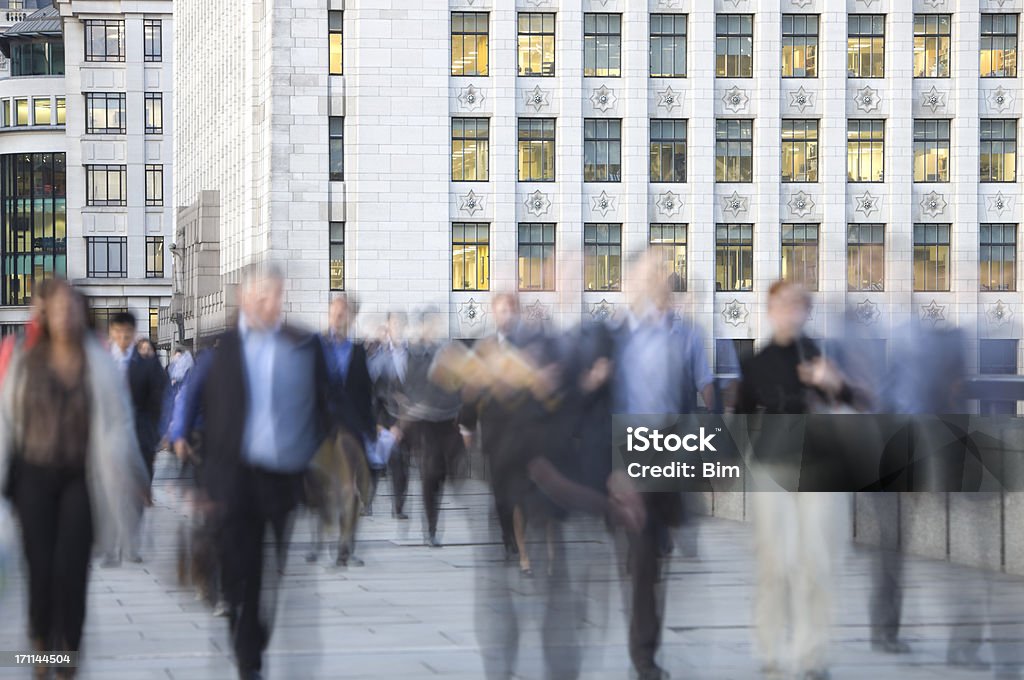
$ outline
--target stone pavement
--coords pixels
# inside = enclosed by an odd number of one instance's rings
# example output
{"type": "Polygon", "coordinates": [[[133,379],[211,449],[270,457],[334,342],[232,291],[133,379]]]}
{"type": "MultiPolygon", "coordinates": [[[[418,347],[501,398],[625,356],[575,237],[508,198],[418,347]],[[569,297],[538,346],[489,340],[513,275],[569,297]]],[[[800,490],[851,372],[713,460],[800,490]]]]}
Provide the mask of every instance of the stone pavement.
{"type": "MultiPolygon", "coordinates": [[[[486,587],[477,598],[480,575],[508,572],[516,587],[512,597],[527,597],[533,583],[521,580],[514,566],[502,566],[499,546],[482,542],[492,505],[484,484],[466,481],[446,496],[442,509],[444,549],[422,546],[418,489],[413,483],[409,522],[390,518],[386,485],[374,504],[378,513],[362,522],[360,552],[367,566],[345,570],[303,561],[310,530],[304,518],[297,523],[266,670],[268,679],[442,678],[482,680],[484,676],[474,625],[490,606],[486,587]]],[[[225,619],[213,617],[191,590],[176,584],[174,555],[175,529],[184,512],[171,480],[157,479],[154,508],[148,516],[145,564],[93,570],[81,677],[102,680],[230,680],[235,677],[228,647],[225,619]]],[[[1024,610],[1019,604],[1024,583],[932,561],[907,561],[905,609],[906,635],[915,652],[907,657],[882,656],[868,650],[866,625],[871,553],[857,550],[845,559],[837,606],[835,680],[991,677],[989,673],[948,669],[943,662],[952,622],[995,621],[990,637],[1015,640],[1024,610]],[[954,617],[953,602],[968,606],[964,616],[954,617]]],[[[662,659],[674,678],[722,680],[759,677],[751,648],[752,560],[747,526],[725,520],[704,520],[700,525],[699,558],[672,557],[668,565],[668,607],[662,659]]],[[[594,580],[583,631],[586,643],[583,678],[597,680],[629,678],[619,579],[610,568],[594,580]]],[[[24,649],[25,609],[21,576],[15,576],[13,589],[0,604],[0,649],[24,649]]],[[[538,621],[529,620],[522,637],[517,678],[542,679],[538,621]]],[[[588,556],[611,554],[601,531],[589,531],[588,556]]],[[[0,668],[0,678],[28,678],[28,672],[0,668]]],[[[983,646],[981,655],[991,657],[990,645],[983,646]]]]}

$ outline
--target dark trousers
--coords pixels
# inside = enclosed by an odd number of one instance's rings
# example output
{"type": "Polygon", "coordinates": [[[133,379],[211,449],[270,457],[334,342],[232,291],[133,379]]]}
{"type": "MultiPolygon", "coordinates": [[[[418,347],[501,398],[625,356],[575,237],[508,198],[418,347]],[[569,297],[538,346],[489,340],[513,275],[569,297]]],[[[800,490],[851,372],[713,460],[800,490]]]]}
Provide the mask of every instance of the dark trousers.
{"type": "Polygon", "coordinates": [[[21,521],[24,551],[28,568],[30,637],[44,648],[65,651],[79,650],[86,610],[88,571],[94,533],[87,483],[84,470],[69,471],[18,461],[13,493],[13,500],[21,521]]]}
{"type": "Polygon", "coordinates": [[[388,462],[388,471],[392,481],[393,501],[394,512],[399,513],[403,512],[406,498],[410,473],[410,463],[409,444],[405,435],[402,441],[396,444],[388,462]]]}
{"type": "Polygon", "coordinates": [[[432,537],[436,533],[444,482],[447,478],[455,475],[464,450],[464,444],[455,419],[435,422],[422,421],[415,424],[419,442],[423,496],[428,532],[432,537]]]}
{"type": "Polygon", "coordinates": [[[283,573],[293,512],[298,502],[302,481],[301,475],[275,473],[247,466],[239,466],[232,496],[228,501],[222,531],[221,557],[224,595],[229,605],[229,621],[236,658],[240,670],[247,672],[261,669],[263,652],[269,642],[274,618],[276,582],[283,573]],[[265,550],[265,539],[269,529],[273,545],[269,555],[265,550]],[[264,590],[272,595],[267,598],[260,598],[264,590]]]}
{"type": "Polygon", "coordinates": [[[631,580],[631,612],[629,632],[629,648],[630,656],[635,668],[642,671],[652,668],[655,664],[655,657],[660,644],[662,617],[662,607],[658,597],[659,575],[658,538],[657,531],[649,525],[641,534],[629,536],[628,555],[628,562],[631,580]]]}

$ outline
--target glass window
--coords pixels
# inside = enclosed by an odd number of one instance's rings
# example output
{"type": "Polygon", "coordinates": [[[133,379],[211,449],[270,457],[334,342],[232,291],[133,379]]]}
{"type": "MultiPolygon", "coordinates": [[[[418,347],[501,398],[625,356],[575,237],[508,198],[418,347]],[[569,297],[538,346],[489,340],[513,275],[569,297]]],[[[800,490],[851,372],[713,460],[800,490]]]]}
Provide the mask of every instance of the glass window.
{"type": "Polygon", "coordinates": [[[739,377],[741,362],[754,356],[754,339],[715,339],[715,373],[718,375],[739,377]]]}
{"type": "Polygon", "coordinates": [[[555,13],[522,12],[518,13],[518,76],[544,76],[553,77],[555,73],[555,13]]]}
{"type": "Polygon", "coordinates": [[[331,291],[344,291],[345,287],[345,222],[333,221],[329,223],[329,287],[331,291]]]}
{"type": "Polygon", "coordinates": [[[487,76],[489,67],[489,14],[485,12],[451,12],[451,76],[487,76]]]}
{"type": "Polygon", "coordinates": [[[650,134],[650,182],[686,182],[687,121],[674,119],[655,119],[651,121],[650,134]]]}
{"type": "Polygon", "coordinates": [[[127,237],[87,237],[87,276],[91,278],[126,278],[128,274],[127,251],[127,237]]]}
{"type": "Polygon", "coordinates": [[[127,206],[127,171],[125,165],[86,165],[87,205],[92,206],[127,206]]]}
{"type": "Polygon", "coordinates": [[[990,224],[982,223],[980,227],[980,290],[985,291],[1015,291],[1016,249],[1017,224],[990,224]]]}
{"type": "Polygon", "coordinates": [[[33,125],[51,125],[53,121],[52,116],[52,103],[49,97],[37,98],[33,99],[33,125]]]}
{"type": "Polygon", "coordinates": [[[90,306],[88,313],[88,324],[91,329],[101,337],[107,337],[109,326],[112,318],[120,313],[127,312],[127,308],[122,307],[114,308],[103,308],[90,306]]]}
{"type": "Polygon", "coordinates": [[[144,62],[158,62],[162,61],[162,21],[158,19],[144,19],[143,23],[144,35],[144,62]]]}
{"type": "Polygon", "coordinates": [[[1016,119],[981,119],[980,124],[980,182],[1016,182],[1016,155],[1017,123],[1016,119]]]}
{"type": "Polygon", "coordinates": [[[819,224],[783,224],[781,245],[782,257],[782,278],[789,282],[798,284],[811,291],[818,290],[818,262],[819,240],[819,224]]]}
{"type": "MultiPolygon", "coordinates": [[[[979,373],[983,375],[1016,375],[1018,371],[1018,339],[979,339],[978,357],[979,373]]],[[[990,416],[1005,415],[1014,416],[1017,412],[1017,402],[1010,400],[1005,401],[987,400],[980,400],[980,416],[990,416]]]]}
{"type": "Polygon", "coordinates": [[[950,166],[950,120],[914,120],[914,182],[948,182],[950,166]]]}
{"type": "Polygon", "coordinates": [[[105,20],[88,20],[84,21],[85,35],[85,61],[90,62],[121,62],[125,61],[125,24],[124,20],[105,20]]]}
{"type": "Polygon", "coordinates": [[[332,181],[344,181],[344,117],[332,116],[329,119],[329,179],[332,181]]]}
{"type": "Polygon", "coordinates": [[[161,236],[146,236],[146,278],[164,278],[164,238],[161,236]]]}
{"type": "Polygon", "coordinates": [[[818,182],[818,121],[809,119],[805,120],[787,120],[782,120],[782,182],[818,182]]]}
{"type": "Polygon", "coordinates": [[[124,134],[126,130],[126,93],[86,93],[86,134],[124,134]]]}
{"type": "Polygon", "coordinates": [[[452,290],[463,290],[484,291],[489,290],[489,223],[454,223],[452,229],[452,290]]]}
{"type": "Polygon", "coordinates": [[[452,118],[452,181],[489,181],[489,120],[485,118],[452,118]]]}
{"type": "Polygon", "coordinates": [[[164,202],[163,193],[163,165],[148,164],[145,168],[146,202],[146,206],[163,206],[164,202]]]}
{"type": "Polygon", "coordinates": [[[715,263],[717,291],[752,291],[753,275],[753,224],[717,224],[716,228],[715,263]]]}
{"type": "Polygon", "coordinates": [[[687,15],[679,14],[651,14],[650,19],[650,77],[685,77],[687,72],[687,15]]]}
{"type": "Polygon", "coordinates": [[[753,77],[753,15],[741,14],[718,14],[716,18],[716,77],[753,77]]]}
{"type": "Polygon", "coordinates": [[[621,119],[584,119],[584,162],[583,173],[585,182],[621,182],[621,119]]]}
{"type": "Polygon", "coordinates": [[[35,286],[42,280],[57,277],[66,278],[66,227],[67,223],[65,154],[61,153],[0,154],[0,196],[2,200],[3,218],[0,228],[0,271],[2,278],[0,293],[0,305],[30,305],[35,286]]]}
{"type": "Polygon", "coordinates": [[[951,32],[951,14],[917,14],[914,18],[914,77],[923,78],[950,78],[951,32]]]}
{"type": "Polygon", "coordinates": [[[29,100],[25,98],[14,99],[15,113],[15,118],[14,122],[15,126],[28,126],[30,123],[30,113],[29,100]]]}
{"type": "Polygon", "coordinates": [[[162,119],[163,107],[162,93],[152,93],[148,92],[144,94],[145,116],[145,134],[163,134],[163,129],[162,119]]]}
{"type": "Polygon", "coordinates": [[[884,182],[884,120],[862,120],[848,120],[848,182],[884,182]]]}
{"type": "Polygon", "coordinates": [[[669,283],[671,290],[675,292],[682,292],[686,290],[687,278],[687,224],[680,224],[659,223],[650,225],[650,247],[660,266],[662,274],[669,283]]]}
{"type": "Polygon", "coordinates": [[[752,182],[753,154],[753,141],[752,136],[753,120],[732,120],[718,119],[716,123],[716,182],[752,182]]]}
{"type": "Polygon", "coordinates": [[[819,21],[818,15],[804,14],[783,14],[782,19],[782,77],[811,78],[817,77],[818,25],[819,21]]]}
{"type": "Polygon", "coordinates": [[[885,74],[885,15],[851,14],[848,18],[848,58],[847,63],[848,77],[857,78],[882,78],[885,74]]]}
{"type": "Polygon", "coordinates": [[[981,17],[980,38],[980,77],[1001,77],[1012,78],[1017,76],[1018,14],[1005,14],[983,13],[981,17]]]}
{"type": "Polygon", "coordinates": [[[584,13],[584,77],[619,77],[621,73],[621,15],[604,13],[584,13]]]}
{"type": "Polygon", "coordinates": [[[913,229],[914,249],[913,291],[949,291],[950,233],[950,224],[915,224],[913,229]]]}
{"type": "Polygon", "coordinates": [[[66,125],[66,101],[64,97],[58,97],[56,100],[56,123],[59,125],[66,125]]]}
{"type": "Polygon", "coordinates": [[[621,289],[621,224],[595,223],[585,223],[584,228],[584,290],[589,291],[617,291],[621,289]]]}
{"type": "Polygon", "coordinates": [[[8,127],[12,125],[12,100],[8,99],[2,99],[2,113],[0,113],[2,120],[0,123],[3,127],[8,127]]]}
{"type": "Polygon", "coordinates": [[[343,75],[343,11],[332,10],[328,12],[329,58],[329,75],[343,75]]]}
{"type": "Polygon", "coordinates": [[[552,223],[519,223],[518,228],[518,290],[547,291],[555,291],[555,233],[556,225],[552,223]]]}
{"type": "Polygon", "coordinates": [[[518,122],[518,181],[555,181],[555,118],[520,118],[518,122]]]}
{"type": "Polygon", "coordinates": [[[61,75],[65,73],[64,47],[62,41],[42,40],[31,41],[12,41],[10,45],[11,73],[12,77],[28,76],[61,75]]]}
{"type": "Polygon", "coordinates": [[[149,317],[149,337],[152,342],[157,343],[159,333],[159,320],[160,298],[150,298],[149,317]]]}
{"type": "Polygon", "coordinates": [[[884,290],[885,273],[884,268],[884,224],[849,224],[847,255],[848,291],[865,291],[880,292],[884,290]]]}

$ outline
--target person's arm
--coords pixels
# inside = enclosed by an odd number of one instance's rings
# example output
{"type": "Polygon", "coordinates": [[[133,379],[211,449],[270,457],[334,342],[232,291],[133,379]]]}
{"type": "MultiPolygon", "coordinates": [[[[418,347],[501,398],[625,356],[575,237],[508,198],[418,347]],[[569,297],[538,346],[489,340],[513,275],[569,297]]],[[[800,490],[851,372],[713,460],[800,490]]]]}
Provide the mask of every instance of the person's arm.
{"type": "Polygon", "coordinates": [[[358,393],[353,396],[354,407],[357,412],[357,417],[364,431],[363,434],[373,441],[376,437],[376,425],[373,404],[373,387],[368,366],[368,361],[365,349],[362,345],[353,345],[353,358],[349,371],[349,382],[357,387],[358,393]]]}
{"type": "Polygon", "coordinates": [[[693,378],[695,390],[700,393],[708,410],[714,411],[715,402],[714,381],[714,375],[710,367],[702,335],[695,328],[690,338],[691,346],[690,358],[691,362],[691,374],[693,378]]]}
{"type": "Polygon", "coordinates": [[[166,394],[169,384],[167,375],[156,357],[146,359],[148,376],[148,394],[146,395],[148,412],[154,415],[154,420],[159,424],[162,418],[166,394]]]}
{"type": "Polygon", "coordinates": [[[180,459],[186,458],[189,454],[188,436],[194,428],[200,410],[203,391],[210,373],[215,351],[211,350],[202,355],[196,363],[180,392],[175,405],[175,414],[172,420],[171,430],[169,438],[176,454],[180,459]]]}

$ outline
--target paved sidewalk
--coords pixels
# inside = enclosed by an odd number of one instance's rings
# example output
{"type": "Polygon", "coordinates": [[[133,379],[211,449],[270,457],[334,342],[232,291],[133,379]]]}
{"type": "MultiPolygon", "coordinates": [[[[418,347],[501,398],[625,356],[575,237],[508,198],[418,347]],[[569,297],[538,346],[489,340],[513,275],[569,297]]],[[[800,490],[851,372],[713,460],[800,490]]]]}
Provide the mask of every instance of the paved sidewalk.
{"type": "MultiPolygon", "coordinates": [[[[484,675],[474,626],[477,614],[491,604],[477,599],[477,576],[508,568],[516,580],[515,566],[501,567],[499,546],[479,544],[492,506],[484,484],[468,482],[446,496],[442,512],[444,549],[422,546],[418,489],[413,483],[409,522],[390,518],[386,486],[375,503],[377,514],[362,521],[360,552],[367,566],[345,570],[303,561],[310,530],[304,518],[297,523],[266,671],[270,680],[330,678],[439,678],[482,680],[484,675]],[[490,570],[478,573],[481,562],[490,570]]],[[[145,564],[93,570],[81,677],[102,680],[230,680],[235,677],[228,648],[225,618],[214,618],[190,590],[176,585],[174,554],[175,530],[182,513],[171,480],[157,480],[155,506],[148,518],[149,546],[144,550],[145,564]]],[[[906,635],[915,652],[907,657],[882,656],[868,650],[866,625],[871,553],[855,550],[845,562],[839,598],[833,676],[836,680],[992,677],[990,672],[951,670],[944,663],[955,602],[968,606],[967,622],[998,620],[989,636],[1019,641],[1024,583],[1001,577],[986,580],[981,572],[923,560],[907,561],[905,609],[906,635]]],[[[699,559],[672,558],[668,566],[669,588],[663,662],[675,678],[718,680],[759,678],[751,647],[752,560],[747,526],[723,520],[706,520],[700,524],[699,559]]],[[[586,643],[583,678],[590,680],[629,678],[619,580],[610,569],[589,603],[583,634],[586,643]]],[[[24,649],[25,607],[20,577],[16,576],[13,591],[1,605],[0,649],[24,649]]],[[[538,621],[530,621],[522,638],[518,678],[542,679],[538,621]]],[[[0,668],[0,678],[28,678],[29,673],[0,668]]],[[[591,554],[611,554],[609,544],[588,546],[591,554]]],[[[981,652],[987,659],[992,653],[987,644],[981,652]]]]}

